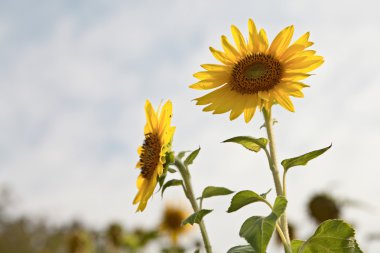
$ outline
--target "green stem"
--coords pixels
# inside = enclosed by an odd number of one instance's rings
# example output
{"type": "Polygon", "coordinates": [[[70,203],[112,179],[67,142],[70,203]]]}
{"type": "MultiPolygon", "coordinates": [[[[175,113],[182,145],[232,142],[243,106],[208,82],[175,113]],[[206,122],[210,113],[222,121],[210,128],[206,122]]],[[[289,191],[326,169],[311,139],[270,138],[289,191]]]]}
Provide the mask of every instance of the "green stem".
{"type": "MultiPolygon", "coordinates": [[[[271,110],[267,111],[264,107],[263,112],[265,121],[265,125],[269,142],[269,147],[270,155],[266,149],[269,164],[273,177],[275,185],[277,196],[283,196],[284,192],[280,178],[279,173],[276,153],[274,137],[273,128],[273,122],[271,114],[271,110]]],[[[288,224],[286,215],[286,211],[281,217],[280,222],[281,231],[283,231],[287,244],[284,244],[285,252],[291,252],[289,245],[290,245],[290,240],[288,228],[288,224]]]]}
{"type": "MultiPolygon", "coordinates": [[[[194,211],[195,212],[199,211],[200,209],[196,200],[193,190],[191,182],[191,177],[189,171],[187,167],[181,160],[176,158],[175,160],[175,164],[179,171],[183,179],[183,181],[185,188],[185,194],[186,196],[189,200],[191,204],[194,211]]],[[[212,249],[208,236],[204,222],[203,223],[203,219],[199,224],[206,252],[208,253],[212,253],[212,249]]]]}

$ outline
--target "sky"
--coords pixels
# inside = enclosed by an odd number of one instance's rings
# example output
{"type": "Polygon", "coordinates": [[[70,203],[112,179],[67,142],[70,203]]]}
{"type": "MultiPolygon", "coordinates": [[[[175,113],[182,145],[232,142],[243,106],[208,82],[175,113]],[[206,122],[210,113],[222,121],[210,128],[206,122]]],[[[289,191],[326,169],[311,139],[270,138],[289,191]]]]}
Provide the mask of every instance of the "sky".
{"type": "MultiPolygon", "coordinates": [[[[328,152],[305,167],[294,168],[288,175],[288,219],[298,227],[300,237],[306,238],[315,228],[306,213],[306,204],[309,197],[318,192],[327,192],[342,200],[349,200],[363,203],[358,207],[346,207],[342,217],[356,226],[359,243],[365,252],[379,252],[380,243],[369,242],[367,238],[370,233],[379,232],[380,216],[378,145],[380,138],[380,107],[378,100],[380,93],[379,49],[380,33],[379,3],[375,1],[200,1],[45,1],[0,1],[0,185],[8,185],[17,197],[17,212],[43,217],[58,223],[78,218],[99,227],[117,219],[131,229],[139,226],[152,227],[157,224],[165,202],[186,203],[183,194],[169,188],[163,199],[157,194],[153,197],[144,213],[136,213],[132,201],[136,192],[135,181],[139,172],[134,167],[138,159],[136,149],[143,142],[144,110],[145,99],[149,99],[155,106],[168,99],[172,100],[174,108],[173,123],[177,128],[173,143],[174,151],[202,149],[191,170],[195,192],[199,195],[207,185],[223,186],[236,191],[250,189],[260,193],[274,187],[264,153],[253,154],[236,145],[220,143],[226,139],[240,135],[265,137],[264,129],[259,130],[264,118],[258,113],[248,125],[242,118],[230,122],[227,114],[215,115],[204,112],[191,100],[205,93],[187,88],[196,81],[192,76],[203,63],[216,63],[208,49],[209,45],[221,49],[220,37],[223,33],[230,38],[230,25],[235,24],[247,35],[247,19],[252,18],[258,27],[266,29],[270,41],[283,28],[291,24],[295,25],[295,38],[310,30],[313,49],[325,58],[325,63],[305,82],[312,87],[305,91],[305,99],[293,99],[297,112],[291,113],[277,106],[273,112],[279,123],[274,126],[279,158],[284,159],[333,144],[328,152]]],[[[205,201],[204,206],[215,210],[205,220],[216,252],[225,252],[231,247],[245,242],[237,233],[243,221],[253,215],[264,215],[269,211],[260,205],[252,205],[232,214],[226,214],[231,197],[221,197],[205,201]]]]}

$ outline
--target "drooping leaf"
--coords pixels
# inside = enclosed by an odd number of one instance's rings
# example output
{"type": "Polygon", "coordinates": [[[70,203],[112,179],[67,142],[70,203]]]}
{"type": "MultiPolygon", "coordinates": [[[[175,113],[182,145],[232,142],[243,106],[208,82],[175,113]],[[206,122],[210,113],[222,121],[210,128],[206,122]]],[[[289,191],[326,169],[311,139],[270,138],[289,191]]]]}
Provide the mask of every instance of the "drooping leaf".
{"type": "Polygon", "coordinates": [[[187,218],[182,222],[182,225],[190,224],[193,225],[195,223],[199,224],[202,221],[203,217],[213,211],[213,210],[206,209],[202,209],[194,213],[187,218]]]}
{"type": "Polygon", "coordinates": [[[227,195],[228,195],[234,192],[224,187],[207,186],[203,191],[201,198],[208,198],[216,196],[227,195]]]}
{"type": "Polygon", "coordinates": [[[242,246],[236,246],[230,249],[229,249],[227,253],[256,253],[256,251],[249,245],[246,245],[242,246]]]}
{"type": "Polygon", "coordinates": [[[161,196],[163,196],[164,192],[168,187],[177,186],[182,186],[183,182],[182,180],[174,179],[173,179],[169,181],[164,184],[162,188],[161,196]]]}
{"type": "Polygon", "coordinates": [[[199,147],[198,149],[191,152],[186,158],[184,162],[185,165],[187,166],[193,163],[194,159],[196,158],[199,153],[201,148],[199,147]]]}
{"type": "Polygon", "coordinates": [[[166,170],[164,167],[164,171],[162,175],[158,178],[159,188],[157,192],[159,192],[162,188],[165,182],[165,181],[167,174],[165,170],[166,170]]]}
{"type": "Polygon", "coordinates": [[[252,203],[259,202],[265,202],[265,197],[262,196],[252,191],[248,190],[244,190],[237,193],[232,198],[230,206],[227,211],[228,213],[236,211],[245,206],[252,203]]]}
{"type": "Polygon", "coordinates": [[[234,137],[223,141],[224,143],[229,142],[231,142],[236,143],[241,145],[249,150],[256,152],[259,152],[261,148],[265,148],[267,144],[268,140],[264,138],[259,138],[259,139],[248,136],[237,136],[239,137],[234,137]]]}
{"type": "Polygon", "coordinates": [[[269,216],[265,217],[255,216],[248,218],[243,224],[240,230],[239,235],[244,238],[252,247],[257,253],[265,253],[269,242],[271,238],[274,231],[275,227],[277,221],[286,209],[287,202],[286,198],[282,196],[278,196],[275,201],[272,212],[269,216]]]}
{"type": "Polygon", "coordinates": [[[302,165],[306,165],[309,161],[321,155],[331,148],[332,144],[330,146],[304,154],[300,156],[283,160],[281,163],[285,170],[286,172],[289,168],[302,165]]]}
{"type": "Polygon", "coordinates": [[[169,167],[168,167],[167,171],[171,173],[175,173],[178,171],[176,169],[169,167]]]}
{"type": "Polygon", "coordinates": [[[184,157],[187,152],[191,152],[189,151],[182,151],[178,153],[177,158],[181,159],[180,160],[184,157]]]}
{"type": "Polygon", "coordinates": [[[342,220],[327,220],[319,225],[313,236],[310,237],[307,241],[303,241],[297,240],[292,241],[292,249],[293,253],[313,253],[318,252],[341,253],[362,253],[354,237],[355,233],[354,229],[348,224],[342,220]]]}

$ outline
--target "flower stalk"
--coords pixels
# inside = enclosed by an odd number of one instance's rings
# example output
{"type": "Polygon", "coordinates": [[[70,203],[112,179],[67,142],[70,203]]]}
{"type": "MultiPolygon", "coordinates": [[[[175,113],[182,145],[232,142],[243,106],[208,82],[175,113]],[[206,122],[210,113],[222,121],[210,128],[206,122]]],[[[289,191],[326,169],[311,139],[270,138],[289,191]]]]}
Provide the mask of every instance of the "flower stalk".
{"type": "MultiPolygon", "coordinates": [[[[191,176],[187,167],[180,159],[176,158],[175,159],[175,165],[178,169],[183,179],[184,189],[186,197],[187,197],[191,204],[194,211],[195,212],[199,211],[200,209],[196,200],[193,190],[191,182],[191,176]]],[[[203,223],[203,220],[199,222],[199,225],[205,249],[207,253],[212,253],[212,249],[208,236],[204,222],[203,223]]]]}
{"type": "MultiPolygon", "coordinates": [[[[263,107],[263,112],[267,134],[269,141],[269,151],[265,150],[267,155],[269,164],[273,177],[277,196],[284,196],[284,193],[286,190],[282,185],[279,173],[276,153],[274,136],[273,129],[273,121],[271,113],[271,109],[267,110],[263,107]]],[[[285,252],[291,252],[290,244],[291,244],[286,213],[285,211],[280,220],[280,227],[286,240],[286,244],[284,244],[285,252]]]]}

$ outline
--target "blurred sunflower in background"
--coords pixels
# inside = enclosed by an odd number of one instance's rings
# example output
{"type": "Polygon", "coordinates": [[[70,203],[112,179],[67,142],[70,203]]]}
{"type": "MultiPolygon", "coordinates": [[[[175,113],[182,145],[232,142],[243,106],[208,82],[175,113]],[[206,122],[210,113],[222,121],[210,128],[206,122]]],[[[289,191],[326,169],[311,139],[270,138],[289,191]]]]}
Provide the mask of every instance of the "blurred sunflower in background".
{"type": "Polygon", "coordinates": [[[199,81],[191,85],[190,88],[201,90],[217,89],[203,96],[196,99],[198,105],[208,105],[202,110],[211,111],[215,114],[221,114],[230,111],[230,121],[235,119],[244,113],[244,118],[247,123],[253,118],[256,108],[269,110],[272,105],[277,103],[286,109],[293,112],[295,107],[289,97],[303,97],[302,89],[309,86],[300,81],[310,76],[309,72],[320,66],[324,61],[322,56],[318,56],[314,50],[305,50],[313,44],[309,39],[309,32],[303,35],[292,44],[290,44],[294,31],[294,26],[289,26],[282,30],[269,45],[265,30],[258,31],[251,18],[248,23],[249,33],[247,42],[237,27],[232,24],[231,29],[236,48],[229,42],[226,36],[221,36],[223,51],[218,51],[210,46],[210,50],[214,57],[223,64],[205,64],[201,65],[205,70],[193,74],[199,81]]]}
{"type": "Polygon", "coordinates": [[[149,100],[147,100],[145,106],[145,113],[147,122],[144,129],[145,138],[142,146],[138,147],[138,153],[140,158],[136,166],[136,167],[142,169],[137,179],[137,184],[138,192],[132,204],[138,204],[137,211],[142,211],[145,209],[148,199],[151,197],[156,186],[158,177],[162,175],[166,161],[166,154],[170,152],[172,139],[175,131],[175,127],[171,126],[172,110],[172,104],[169,99],[160,110],[160,106],[155,112],[149,100]]]}
{"type": "Polygon", "coordinates": [[[171,239],[174,246],[176,246],[178,242],[178,238],[181,234],[185,233],[190,230],[191,227],[188,225],[184,225],[183,227],[182,223],[190,214],[183,208],[171,204],[167,204],[163,213],[160,229],[165,233],[169,235],[171,239]]]}

